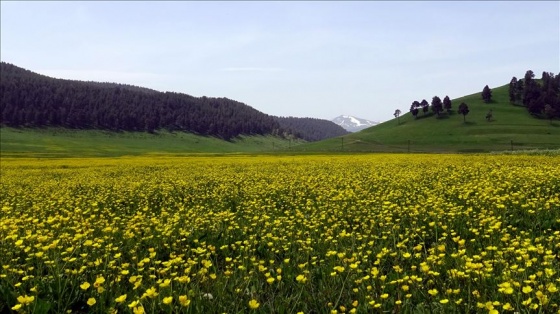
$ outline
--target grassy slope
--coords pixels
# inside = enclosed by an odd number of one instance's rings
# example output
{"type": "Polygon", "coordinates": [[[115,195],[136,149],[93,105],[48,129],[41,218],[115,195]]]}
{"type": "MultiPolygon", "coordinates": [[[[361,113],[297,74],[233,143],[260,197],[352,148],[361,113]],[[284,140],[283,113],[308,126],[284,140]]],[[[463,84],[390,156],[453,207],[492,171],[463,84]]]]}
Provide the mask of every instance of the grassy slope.
{"type": "Polygon", "coordinates": [[[410,140],[410,151],[439,152],[437,151],[464,152],[510,150],[512,140],[514,150],[540,148],[560,148],[560,123],[554,120],[552,124],[547,120],[537,119],[529,115],[525,107],[510,105],[508,95],[508,85],[493,89],[493,101],[488,104],[483,102],[479,93],[477,93],[452,100],[452,108],[455,113],[438,119],[435,115],[423,117],[423,113],[419,113],[417,120],[409,113],[402,115],[398,126],[396,118],[357,133],[317,142],[300,145],[296,149],[308,151],[341,151],[343,146],[343,151],[374,151],[407,152],[410,140]],[[470,111],[464,124],[462,115],[455,112],[461,102],[467,103],[470,111]],[[484,118],[489,110],[493,110],[493,121],[489,122],[484,118]]]}
{"type": "Polygon", "coordinates": [[[164,132],[155,134],[127,132],[119,133],[89,130],[47,129],[24,129],[0,128],[0,156],[22,156],[65,157],[140,155],[145,154],[225,153],[240,152],[270,152],[288,148],[294,144],[287,140],[269,136],[247,136],[228,142],[212,137],[206,137],[185,133],[170,133],[164,132]]]}

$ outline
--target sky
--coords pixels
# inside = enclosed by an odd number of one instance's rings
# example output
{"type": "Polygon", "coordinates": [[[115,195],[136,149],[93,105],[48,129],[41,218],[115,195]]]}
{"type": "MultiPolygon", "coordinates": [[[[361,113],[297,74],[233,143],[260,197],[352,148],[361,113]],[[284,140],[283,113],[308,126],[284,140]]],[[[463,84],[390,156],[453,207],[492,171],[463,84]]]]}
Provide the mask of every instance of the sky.
{"type": "Polygon", "coordinates": [[[519,79],[530,69],[540,78],[543,71],[559,74],[560,70],[560,1],[472,1],[395,1],[391,2],[373,1],[287,1],[263,2],[207,1],[133,2],[93,1],[33,2],[0,1],[1,40],[0,59],[38,73],[58,78],[131,84],[161,91],[182,92],[193,96],[224,97],[239,101],[270,115],[320,118],[330,120],[340,115],[351,115],[380,122],[392,119],[396,108],[406,112],[413,101],[430,100],[435,96],[454,98],[482,91],[484,86],[497,87],[508,83],[514,75],[519,79]]]}

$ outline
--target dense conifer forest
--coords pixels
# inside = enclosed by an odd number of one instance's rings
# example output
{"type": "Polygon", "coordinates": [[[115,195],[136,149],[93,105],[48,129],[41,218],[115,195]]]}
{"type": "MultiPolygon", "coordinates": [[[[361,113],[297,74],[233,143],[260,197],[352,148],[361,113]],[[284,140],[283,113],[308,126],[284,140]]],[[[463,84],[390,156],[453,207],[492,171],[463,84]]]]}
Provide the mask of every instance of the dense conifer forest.
{"type": "Polygon", "coordinates": [[[179,131],[189,132],[201,135],[214,136],[228,140],[241,135],[269,135],[290,136],[310,140],[318,140],[345,134],[345,130],[328,120],[301,118],[279,118],[265,114],[243,103],[226,98],[194,97],[186,94],[171,92],[161,92],[146,88],[123,84],[79,81],[52,78],[32,72],[2,61],[0,81],[0,105],[1,117],[0,124],[13,127],[61,127],[75,129],[96,129],[116,131],[139,131],[154,132],[158,130],[179,131]]]}
{"type": "Polygon", "coordinates": [[[543,72],[540,81],[535,80],[535,75],[532,70],[528,70],[525,74],[523,79],[512,78],[509,85],[509,97],[512,104],[525,106],[529,113],[537,117],[551,119],[560,118],[560,73],[557,75],[551,72],[543,72]]]}
{"type": "Polygon", "coordinates": [[[313,118],[278,117],[276,119],[282,129],[296,137],[309,141],[316,141],[350,133],[341,127],[333,123],[337,127],[330,127],[330,125],[325,125],[325,120],[313,118]]]}

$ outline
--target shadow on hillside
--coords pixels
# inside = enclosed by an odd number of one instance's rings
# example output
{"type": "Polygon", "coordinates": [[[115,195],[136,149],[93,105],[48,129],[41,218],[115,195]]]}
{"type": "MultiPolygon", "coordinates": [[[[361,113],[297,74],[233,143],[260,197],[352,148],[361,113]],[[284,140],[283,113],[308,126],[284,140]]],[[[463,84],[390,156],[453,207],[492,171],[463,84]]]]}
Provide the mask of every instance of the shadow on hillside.
{"type": "Polygon", "coordinates": [[[418,120],[430,117],[431,117],[435,114],[432,112],[425,114],[420,114],[420,112],[414,120],[418,120]]]}

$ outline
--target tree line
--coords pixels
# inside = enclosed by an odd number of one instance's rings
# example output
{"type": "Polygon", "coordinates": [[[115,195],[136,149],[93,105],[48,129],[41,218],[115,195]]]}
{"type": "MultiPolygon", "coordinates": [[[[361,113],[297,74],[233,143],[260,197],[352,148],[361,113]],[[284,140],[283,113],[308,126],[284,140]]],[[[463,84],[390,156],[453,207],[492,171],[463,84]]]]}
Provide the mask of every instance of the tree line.
{"type": "Polygon", "coordinates": [[[201,135],[214,136],[228,140],[241,135],[292,135],[303,138],[324,139],[331,135],[333,126],[340,127],[326,120],[312,124],[317,128],[310,127],[305,123],[293,124],[289,126],[281,119],[261,112],[240,102],[226,98],[194,97],[186,94],[171,92],[160,92],[145,88],[123,84],[77,81],[51,78],[7,63],[1,62],[0,98],[1,124],[13,127],[61,127],[75,129],[99,129],[115,131],[142,131],[153,132],[157,130],[184,131],[201,135]]]}
{"type": "Polygon", "coordinates": [[[417,101],[413,101],[409,110],[415,118],[419,118],[418,117],[420,110],[423,112],[423,116],[427,114],[431,107],[431,111],[439,117],[445,110],[448,114],[452,112],[452,103],[448,95],[444,97],[443,102],[439,96],[434,96],[431,102],[431,106],[425,98],[421,102],[417,101]]]}
{"type": "MultiPolygon", "coordinates": [[[[450,114],[452,113],[452,108],[453,104],[448,95],[446,95],[442,101],[440,97],[436,96],[432,97],[431,106],[424,98],[421,102],[417,101],[413,101],[409,110],[416,120],[420,111],[421,109],[425,116],[430,110],[439,118],[443,113],[450,114]]],[[[464,120],[465,122],[465,116],[470,112],[469,108],[467,104],[462,101],[458,108],[458,113],[463,115],[464,120]]],[[[486,86],[483,93],[483,98],[488,97],[486,93],[491,93],[491,90],[486,86]]],[[[398,118],[401,113],[398,108],[393,115],[398,118]]]]}

